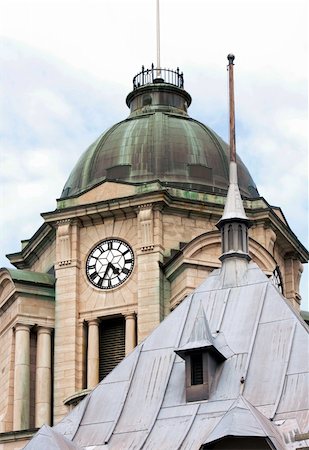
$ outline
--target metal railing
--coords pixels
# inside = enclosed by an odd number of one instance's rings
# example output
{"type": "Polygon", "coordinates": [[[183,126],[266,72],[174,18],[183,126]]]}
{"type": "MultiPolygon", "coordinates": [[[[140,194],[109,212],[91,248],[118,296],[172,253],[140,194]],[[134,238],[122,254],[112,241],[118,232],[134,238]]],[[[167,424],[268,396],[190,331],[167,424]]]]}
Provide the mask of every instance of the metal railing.
{"type": "Polygon", "coordinates": [[[149,84],[155,83],[162,82],[176,86],[180,88],[184,88],[184,80],[183,73],[179,71],[178,67],[176,71],[170,69],[160,68],[155,68],[152,63],[151,69],[146,69],[142,65],[142,71],[136,75],[133,79],[133,88],[134,90],[142,86],[149,84]]]}

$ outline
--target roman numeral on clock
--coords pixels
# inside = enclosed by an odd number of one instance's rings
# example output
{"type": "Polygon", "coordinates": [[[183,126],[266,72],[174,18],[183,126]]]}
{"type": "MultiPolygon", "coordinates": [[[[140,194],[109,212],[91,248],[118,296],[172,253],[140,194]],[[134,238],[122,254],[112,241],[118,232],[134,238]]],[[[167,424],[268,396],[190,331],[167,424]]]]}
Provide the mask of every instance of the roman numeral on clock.
{"type": "Polygon", "coordinates": [[[89,277],[93,282],[97,276],[98,278],[98,276],[97,272],[93,272],[92,274],[89,274],[89,277]]]}

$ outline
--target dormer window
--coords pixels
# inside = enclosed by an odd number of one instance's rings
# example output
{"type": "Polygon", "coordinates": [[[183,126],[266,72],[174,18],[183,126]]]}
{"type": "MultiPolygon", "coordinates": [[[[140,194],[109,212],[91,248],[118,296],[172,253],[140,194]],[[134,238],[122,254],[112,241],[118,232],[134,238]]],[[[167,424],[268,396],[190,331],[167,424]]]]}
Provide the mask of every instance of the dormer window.
{"type": "Polygon", "coordinates": [[[189,340],[186,344],[175,350],[175,353],[181,357],[185,362],[185,376],[186,398],[187,402],[206,400],[209,399],[216,377],[217,369],[226,358],[215,346],[215,341],[211,334],[207,320],[204,313],[202,305],[200,305],[191,333],[189,340]]]}
{"type": "Polygon", "coordinates": [[[176,350],[176,353],[185,361],[186,383],[186,401],[189,402],[209,399],[216,377],[217,367],[226,359],[223,355],[216,351],[212,351],[214,347],[208,346],[200,349],[176,350]]]}

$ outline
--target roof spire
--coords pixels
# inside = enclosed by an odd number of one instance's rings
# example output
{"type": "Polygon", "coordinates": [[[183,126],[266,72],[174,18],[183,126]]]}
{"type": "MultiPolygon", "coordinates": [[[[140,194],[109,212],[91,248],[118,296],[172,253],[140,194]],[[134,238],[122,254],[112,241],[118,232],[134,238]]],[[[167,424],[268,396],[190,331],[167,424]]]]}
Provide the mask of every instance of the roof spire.
{"type": "Polygon", "coordinates": [[[234,90],[234,76],[233,69],[235,56],[232,54],[228,54],[227,58],[229,62],[228,68],[229,74],[229,110],[230,118],[229,122],[230,126],[229,128],[230,134],[230,161],[236,162],[236,150],[235,127],[235,113],[234,90]]]}
{"type": "Polygon", "coordinates": [[[235,56],[230,53],[227,57],[229,62],[228,66],[229,76],[229,97],[230,151],[230,162],[229,187],[225,207],[222,217],[216,226],[221,230],[222,244],[222,256],[219,258],[222,260],[229,256],[240,256],[249,259],[248,248],[248,229],[250,224],[245,212],[239,190],[237,174],[236,151],[235,126],[234,82],[234,76],[233,69],[235,56]]]}

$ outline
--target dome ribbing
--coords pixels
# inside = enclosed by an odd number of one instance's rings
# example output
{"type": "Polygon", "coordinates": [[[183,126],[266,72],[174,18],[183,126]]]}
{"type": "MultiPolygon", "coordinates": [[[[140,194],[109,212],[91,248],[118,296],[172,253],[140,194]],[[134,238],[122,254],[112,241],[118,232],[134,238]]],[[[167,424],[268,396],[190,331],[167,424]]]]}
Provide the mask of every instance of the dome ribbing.
{"type": "MultiPolygon", "coordinates": [[[[143,184],[159,180],[162,185],[179,187],[185,189],[212,192],[227,191],[229,183],[229,168],[228,145],[211,129],[188,116],[187,108],[191,102],[191,96],[179,85],[179,78],[175,84],[169,83],[160,78],[140,86],[135,84],[135,89],[127,96],[127,103],[131,110],[130,116],[125,120],[113,126],[99,137],[85,152],[75,166],[62,192],[62,198],[79,195],[104,181],[115,181],[133,184],[143,184]]],[[[249,198],[259,196],[256,187],[246,167],[239,158],[238,162],[239,184],[241,193],[249,198]]]]}

